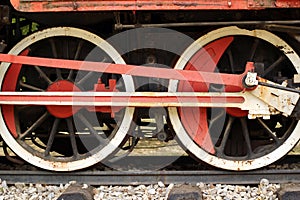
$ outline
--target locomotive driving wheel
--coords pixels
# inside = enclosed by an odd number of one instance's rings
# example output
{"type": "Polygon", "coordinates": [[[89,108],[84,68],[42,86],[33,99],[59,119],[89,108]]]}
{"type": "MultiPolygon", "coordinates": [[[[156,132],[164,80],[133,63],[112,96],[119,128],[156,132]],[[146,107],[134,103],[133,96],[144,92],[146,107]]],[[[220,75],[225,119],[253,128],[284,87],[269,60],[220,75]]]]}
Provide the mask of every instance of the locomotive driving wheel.
{"type": "MultiPolygon", "coordinates": [[[[35,106],[31,105],[19,106],[6,105],[1,107],[0,119],[1,135],[10,148],[19,156],[29,163],[45,169],[59,171],[70,171],[85,168],[103,160],[118,150],[131,126],[134,108],[125,108],[113,109],[105,107],[99,108],[45,105],[35,106]]],[[[134,91],[133,82],[130,76],[74,70],[41,67],[16,64],[2,63],[0,77],[1,91],[51,92],[74,91],[134,91]]],[[[84,30],[68,27],[55,27],[34,33],[21,41],[10,50],[9,54],[40,57],[113,63],[125,64],[122,58],[112,46],[98,36],[84,30]]]]}
{"type": "MultiPolygon", "coordinates": [[[[213,166],[230,170],[249,170],[258,168],[269,165],[287,154],[297,143],[300,137],[298,121],[292,118],[281,115],[273,115],[268,119],[259,118],[253,119],[248,119],[248,112],[235,108],[227,108],[180,108],[168,107],[171,122],[179,140],[184,149],[193,156],[213,166]]],[[[245,70],[245,66],[247,62],[254,62],[259,72],[259,76],[269,80],[280,84],[287,79],[292,79],[293,75],[300,73],[298,65],[300,61],[299,57],[294,49],[284,41],[272,33],[264,30],[248,30],[235,27],[226,27],[212,31],[195,41],[183,54],[174,68],[178,69],[202,71],[219,73],[240,74],[245,70]]],[[[185,81],[177,81],[171,80],[169,87],[169,92],[183,91],[210,92],[237,92],[242,89],[220,85],[197,83],[185,81]]]]}

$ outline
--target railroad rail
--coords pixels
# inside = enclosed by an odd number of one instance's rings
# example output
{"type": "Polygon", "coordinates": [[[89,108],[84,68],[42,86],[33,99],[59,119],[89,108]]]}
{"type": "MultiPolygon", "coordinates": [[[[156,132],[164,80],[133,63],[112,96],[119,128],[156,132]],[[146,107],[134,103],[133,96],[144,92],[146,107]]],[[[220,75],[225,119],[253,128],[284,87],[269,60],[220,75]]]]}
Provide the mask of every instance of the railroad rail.
{"type": "Polygon", "coordinates": [[[7,184],[13,184],[18,182],[27,183],[56,184],[65,184],[71,181],[75,181],[80,184],[99,185],[129,185],[154,184],[160,181],[166,184],[181,184],[186,183],[195,184],[200,182],[214,184],[246,184],[244,185],[258,184],[261,179],[266,178],[272,183],[300,183],[300,168],[294,168],[292,169],[285,166],[298,161],[300,159],[295,156],[289,156],[283,160],[274,168],[267,168],[250,171],[242,171],[238,172],[234,171],[227,171],[215,169],[196,169],[199,165],[195,166],[193,159],[182,157],[178,159],[181,161],[185,161],[185,166],[187,164],[191,166],[190,170],[176,170],[177,165],[184,165],[181,163],[175,162],[176,167],[168,169],[167,168],[160,170],[140,170],[124,171],[102,170],[93,168],[87,171],[67,172],[53,172],[36,169],[28,171],[23,169],[6,170],[0,170],[0,176],[2,180],[6,180],[7,184]]]}
{"type": "Polygon", "coordinates": [[[263,177],[274,183],[300,183],[300,169],[295,170],[293,169],[275,169],[273,170],[259,170],[244,172],[234,172],[218,170],[184,171],[91,171],[63,173],[40,171],[10,170],[0,170],[0,177],[8,183],[12,184],[17,182],[30,183],[57,184],[63,183],[64,184],[70,181],[75,181],[79,183],[84,183],[92,185],[129,185],[152,184],[161,181],[166,184],[175,183],[173,184],[188,183],[194,184],[201,182],[206,183],[237,184],[257,184],[263,177]]]}

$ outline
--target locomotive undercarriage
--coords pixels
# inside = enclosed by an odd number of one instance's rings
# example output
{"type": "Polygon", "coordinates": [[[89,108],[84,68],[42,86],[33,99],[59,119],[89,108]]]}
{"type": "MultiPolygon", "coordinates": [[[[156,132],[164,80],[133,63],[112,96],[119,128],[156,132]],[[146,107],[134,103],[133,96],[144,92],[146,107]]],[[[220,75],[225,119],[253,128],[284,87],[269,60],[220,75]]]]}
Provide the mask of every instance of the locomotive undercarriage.
{"type": "Polygon", "coordinates": [[[2,138],[15,153],[27,162],[47,170],[66,171],[82,169],[99,162],[108,164],[114,160],[121,160],[130,153],[141,139],[147,137],[156,138],[165,143],[176,139],[184,150],[197,159],[217,167],[232,170],[250,170],[269,165],[287,154],[297,143],[300,137],[298,121],[299,111],[299,61],[297,40],[299,29],[296,22],[299,17],[298,10],[292,10],[288,20],[283,11],[277,12],[270,10],[278,15],[271,16],[267,11],[240,12],[236,11],[227,16],[219,12],[176,12],[100,13],[74,14],[74,18],[68,17],[70,13],[61,13],[53,15],[53,19],[57,18],[62,20],[46,20],[40,16],[48,16],[54,13],[33,14],[13,12],[9,15],[11,23],[2,22],[3,54],[0,55],[1,109],[0,121],[2,138]],[[140,128],[147,125],[150,130],[147,134],[140,128]],[[235,20],[231,25],[226,27],[226,22],[235,20]],[[258,15],[265,20],[256,21],[258,15]],[[120,155],[116,152],[126,152],[120,155]]]}

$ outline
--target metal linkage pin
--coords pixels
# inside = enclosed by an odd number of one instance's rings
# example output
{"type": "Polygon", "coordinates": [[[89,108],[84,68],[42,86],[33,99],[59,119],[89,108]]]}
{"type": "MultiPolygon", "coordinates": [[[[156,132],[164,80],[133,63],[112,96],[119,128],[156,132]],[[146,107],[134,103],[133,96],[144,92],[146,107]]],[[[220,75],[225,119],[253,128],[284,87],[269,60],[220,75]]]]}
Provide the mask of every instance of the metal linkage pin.
{"type": "Polygon", "coordinates": [[[256,86],[258,85],[257,74],[258,73],[252,72],[248,72],[244,79],[244,84],[247,88],[251,87],[256,86]]]}

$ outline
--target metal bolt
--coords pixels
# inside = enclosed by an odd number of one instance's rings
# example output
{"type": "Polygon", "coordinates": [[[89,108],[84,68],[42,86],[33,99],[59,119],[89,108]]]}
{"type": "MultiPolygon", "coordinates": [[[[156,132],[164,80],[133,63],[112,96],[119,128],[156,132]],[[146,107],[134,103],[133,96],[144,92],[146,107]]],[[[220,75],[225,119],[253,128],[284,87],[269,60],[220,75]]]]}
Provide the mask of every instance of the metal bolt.
{"type": "Polygon", "coordinates": [[[228,7],[231,7],[232,5],[232,4],[231,0],[228,0],[228,7]]]}

